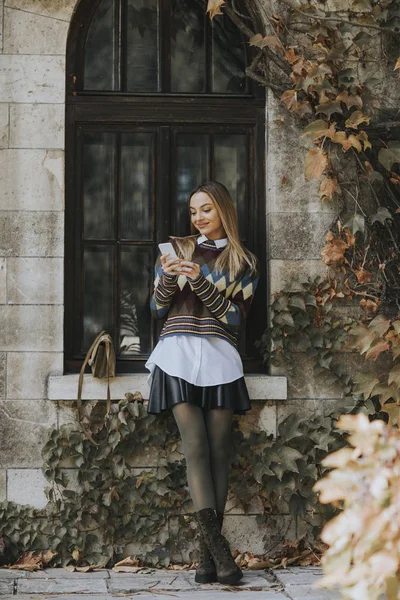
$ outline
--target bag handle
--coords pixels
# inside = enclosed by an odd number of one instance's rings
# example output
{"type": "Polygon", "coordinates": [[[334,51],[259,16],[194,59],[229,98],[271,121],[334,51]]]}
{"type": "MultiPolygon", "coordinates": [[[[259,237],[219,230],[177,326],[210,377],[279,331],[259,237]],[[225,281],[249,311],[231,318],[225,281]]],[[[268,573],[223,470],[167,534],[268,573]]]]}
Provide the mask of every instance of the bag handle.
{"type": "MultiPolygon", "coordinates": [[[[78,417],[79,423],[84,433],[89,440],[95,445],[100,445],[93,438],[91,434],[87,428],[82,422],[82,416],[81,412],[82,406],[82,400],[83,378],[85,369],[91,357],[91,354],[96,346],[98,345],[102,337],[106,332],[104,329],[95,339],[88,351],[85,358],[80,371],[78,383],[77,407],[78,413],[78,417]]],[[[109,383],[109,379],[108,377],[107,398],[107,415],[109,411],[111,406],[111,399],[109,383]]]]}

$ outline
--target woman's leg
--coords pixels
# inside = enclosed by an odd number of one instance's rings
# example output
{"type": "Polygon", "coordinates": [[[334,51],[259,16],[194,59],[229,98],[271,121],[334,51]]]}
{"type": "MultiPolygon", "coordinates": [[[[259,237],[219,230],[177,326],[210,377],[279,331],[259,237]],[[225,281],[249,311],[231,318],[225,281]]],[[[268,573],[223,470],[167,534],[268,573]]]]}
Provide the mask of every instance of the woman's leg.
{"type": "Polygon", "coordinates": [[[172,411],[180,432],[187,466],[187,477],[191,497],[196,511],[206,508],[211,508],[216,509],[216,504],[213,480],[210,470],[210,456],[207,433],[203,409],[187,402],[182,402],[172,406],[172,411]]]}
{"type": "Polygon", "coordinates": [[[223,408],[217,408],[205,411],[205,417],[210,453],[210,464],[215,493],[216,503],[216,510],[223,514],[228,492],[229,464],[229,459],[233,409],[223,408]]]}

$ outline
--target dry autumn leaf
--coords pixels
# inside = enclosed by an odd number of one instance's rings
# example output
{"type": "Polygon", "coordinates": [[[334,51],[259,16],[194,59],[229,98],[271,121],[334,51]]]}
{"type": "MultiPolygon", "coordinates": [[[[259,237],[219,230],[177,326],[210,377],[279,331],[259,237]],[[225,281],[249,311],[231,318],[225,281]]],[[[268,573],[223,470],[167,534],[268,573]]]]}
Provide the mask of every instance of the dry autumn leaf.
{"type": "Polygon", "coordinates": [[[356,240],[356,238],[354,234],[347,228],[343,228],[343,232],[346,238],[346,243],[347,241],[348,246],[352,246],[355,244],[356,240]]]}
{"type": "Polygon", "coordinates": [[[354,111],[346,121],[345,126],[349,128],[357,129],[359,124],[365,122],[369,124],[371,117],[365,115],[360,111],[354,111]]]}
{"type": "Polygon", "coordinates": [[[353,271],[356,276],[358,283],[363,284],[369,283],[372,279],[373,278],[373,274],[369,272],[365,269],[364,268],[360,268],[360,269],[353,271]]]}
{"type": "Polygon", "coordinates": [[[268,47],[273,49],[277,49],[283,51],[282,44],[279,39],[276,35],[268,35],[264,37],[260,34],[255,34],[249,41],[250,46],[255,46],[261,48],[268,47]]]}
{"type": "Polygon", "coordinates": [[[324,247],[322,251],[322,259],[325,264],[329,266],[338,266],[345,263],[346,261],[344,254],[346,250],[349,246],[345,241],[340,238],[335,237],[332,232],[328,232],[326,236],[327,246],[324,247]]]}
{"type": "Polygon", "coordinates": [[[285,57],[288,62],[292,65],[297,61],[298,61],[300,57],[297,55],[296,55],[293,47],[289,47],[286,51],[285,53],[285,57]]]}
{"type": "Polygon", "coordinates": [[[222,14],[221,7],[225,5],[225,0],[208,0],[207,11],[205,12],[209,13],[210,19],[211,20],[216,16],[222,14]]]}
{"type": "Polygon", "coordinates": [[[372,148],[372,146],[369,140],[367,133],[363,130],[362,129],[359,133],[358,138],[363,142],[364,150],[364,151],[368,148],[372,148]]]}
{"type": "Polygon", "coordinates": [[[329,177],[325,177],[321,182],[320,187],[319,194],[320,192],[320,198],[322,199],[326,197],[332,199],[334,193],[337,192],[338,186],[336,178],[329,177]]]}
{"type": "Polygon", "coordinates": [[[373,301],[372,300],[363,298],[360,302],[360,308],[367,314],[372,314],[376,313],[378,306],[378,304],[373,301]]]}
{"type": "Polygon", "coordinates": [[[40,551],[27,551],[22,554],[17,560],[14,564],[9,567],[11,569],[22,570],[26,570],[31,572],[39,570],[43,568],[43,553],[40,551]]]}
{"type": "Polygon", "coordinates": [[[318,180],[321,179],[322,175],[328,164],[327,154],[320,148],[315,148],[317,149],[312,149],[307,152],[305,162],[305,175],[307,180],[314,178],[318,180]]]}
{"type": "Polygon", "coordinates": [[[360,96],[356,95],[349,95],[348,91],[346,90],[342,92],[336,97],[336,101],[340,101],[344,103],[345,103],[348,109],[353,106],[357,106],[356,107],[361,109],[363,104],[362,98],[360,96]]]}
{"type": "Polygon", "coordinates": [[[287,90],[282,94],[281,99],[285,104],[288,109],[290,109],[297,101],[297,92],[294,90],[287,90]]]}

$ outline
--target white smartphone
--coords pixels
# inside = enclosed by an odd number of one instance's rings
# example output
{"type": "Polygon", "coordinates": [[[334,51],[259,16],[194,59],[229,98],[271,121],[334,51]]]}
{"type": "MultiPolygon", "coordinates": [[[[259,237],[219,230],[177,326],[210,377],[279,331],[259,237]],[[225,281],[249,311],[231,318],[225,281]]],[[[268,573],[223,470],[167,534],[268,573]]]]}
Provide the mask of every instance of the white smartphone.
{"type": "Polygon", "coordinates": [[[169,253],[169,255],[168,260],[169,260],[173,258],[179,258],[176,254],[175,250],[171,242],[165,242],[167,243],[162,243],[158,244],[161,254],[165,254],[169,253]]]}
{"type": "MultiPolygon", "coordinates": [[[[179,258],[176,254],[175,250],[171,242],[165,242],[167,243],[162,243],[158,244],[159,249],[161,253],[161,254],[165,254],[169,253],[167,260],[169,260],[173,258],[179,258]]],[[[174,269],[172,272],[176,272],[174,269]]]]}

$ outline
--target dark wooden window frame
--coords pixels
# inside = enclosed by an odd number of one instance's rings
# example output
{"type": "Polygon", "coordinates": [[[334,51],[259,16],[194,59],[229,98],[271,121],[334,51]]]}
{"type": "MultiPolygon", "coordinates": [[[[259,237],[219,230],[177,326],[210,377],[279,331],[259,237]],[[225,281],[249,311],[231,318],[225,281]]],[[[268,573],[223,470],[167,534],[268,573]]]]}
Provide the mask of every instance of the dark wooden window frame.
{"type": "MultiPolygon", "coordinates": [[[[66,93],[66,131],[65,146],[66,150],[65,269],[64,373],[78,372],[84,356],[75,351],[75,340],[82,318],[76,306],[82,306],[79,296],[83,266],[81,257],[82,247],[80,237],[81,207],[78,195],[80,172],[80,153],[76,151],[76,141],[82,128],[101,131],[128,131],[134,127],[161,127],[157,142],[160,148],[171,143],[174,133],[171,128],[187,127],[192,128],[226,127],[240,131],[252,131],[248,135],[254,135],[254,156],[249,156],[249,166],[253,168],[249,202],[247,209],[254,226],[249,227],[246,246],[259,257],[261,268],[260,279],[246,327],[248,348],[253,348],[253,356],[243,357],[245,373],[266,373],[265,367],[253,345],[255,340],[259,339],[267,324],[266,222],[265,213],[265,98],[263,90],[252,82],[248,83],[248,94],[234,95],[208,94],[179,94],[161,93],[143,94],[120,92],[90,92],[82,90],[84,37],[99,3],[81,2],[76,11],[71,24],[67,46],[66,93]]],[[[172,216],[170,206],[160,203],[153,217],[156,223],[155,234],[156,242],[165,241],[171,232],[170,228],[172,216]]],[[[117,359],[117,372],[148,372],[144,367],[145,359],[130,357],[117,359]]],[[[169,169],[174,166],[166,163],[155,165],[156,173],[155,179],[161,186],[170,182],[169,169]]],[[[161,325],[158,321],[155,328],[158,332],[161,325]]],[[[152,257],[156,259],[156,243],[152,257]]]]}

